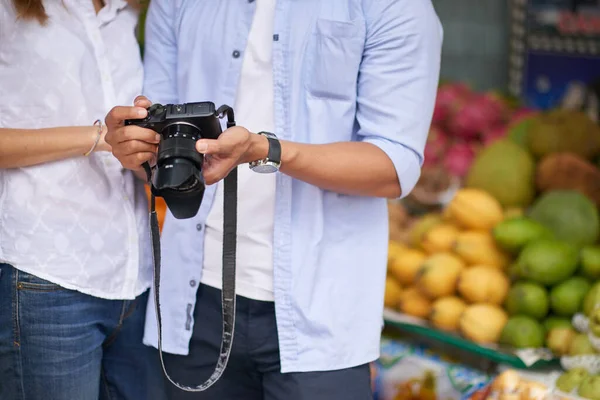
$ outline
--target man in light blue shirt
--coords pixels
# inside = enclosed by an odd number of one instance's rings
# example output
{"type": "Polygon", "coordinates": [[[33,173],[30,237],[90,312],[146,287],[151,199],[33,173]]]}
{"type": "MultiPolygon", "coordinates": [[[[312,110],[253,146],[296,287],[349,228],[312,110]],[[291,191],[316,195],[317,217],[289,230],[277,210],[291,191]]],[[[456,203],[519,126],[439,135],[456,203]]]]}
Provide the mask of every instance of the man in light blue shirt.
{"type": "MultiPolygon", "coordinates": [[[[442,29],[430,0],[210,0],[152,0],[146,25],[144,94],[150,101],[164,104],[203,101],[234,105],[237,123],[215,140],[199,139],[195,148],[206,156],[203,173],[207,186],[199,212],[194,218],[177,220],[168,212],[162,234],[161,310],[166,367],[175,379],[187,385],[203,382],[213,370],[218,354],[221,331],[220,272],[222,221],[222,179],[236,166],[239,172],[238,229],[237,317],[233,352],[223,378],[207,391],[189,395],[169,385],[169,399],[370,399],[369,363],[379,357],[388,238],[387,199],[407,196],[419,178],[439,77],[442,29]],[[279,171],[263,175],[248,164],[280,161],[279,171]],[[280,159],[272,160],[274,147],[281,149],[280,159]]],[[[139,171],[141,163],[154,160],[157,142],[153,131],[123,124],[124,119],[144,117],[149,100],[138,98],[134,107],[116,107],[107,117],[107,141],[124,167],[139,171]]],[[[144,342],[157,346],[156,316],[150,303],[144,342]]]]}

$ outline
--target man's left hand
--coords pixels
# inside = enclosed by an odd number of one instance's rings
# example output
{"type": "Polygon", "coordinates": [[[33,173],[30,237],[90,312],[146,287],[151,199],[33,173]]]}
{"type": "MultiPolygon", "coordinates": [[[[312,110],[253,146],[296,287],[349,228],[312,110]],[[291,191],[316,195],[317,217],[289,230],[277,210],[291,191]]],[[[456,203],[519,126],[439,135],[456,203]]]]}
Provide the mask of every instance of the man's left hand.
{"type": "Polygon", "coordinates": [[[246,129],[240,126],[235,126],[228,129],[221,134],[218,139],[201,139],[196,142],[196,150],[204,155],[203,176],[207,185],[213,184],[221,180],[227,176],[231,170],[241,164],[250,162],[265,157],[268,150],[267,139],[260,135],[252,134],[246,129]],[[261,149],[263,143],[266,150],[261,149]]]}

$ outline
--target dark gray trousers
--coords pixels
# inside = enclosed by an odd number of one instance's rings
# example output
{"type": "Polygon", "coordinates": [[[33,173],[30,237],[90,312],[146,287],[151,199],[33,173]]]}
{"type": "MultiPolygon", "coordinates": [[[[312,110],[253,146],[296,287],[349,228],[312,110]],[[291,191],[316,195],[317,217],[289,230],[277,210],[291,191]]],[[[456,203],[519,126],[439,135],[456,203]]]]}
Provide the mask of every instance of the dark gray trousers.
{"type": "MultiPolygon", "coordinates": [[[[236,302],[236,320],[234,344],[228,365],[221,379],[205,392],[189,393],[180,390],[169,382],[165,382],[169,400],[351,400],[372,400],[369,364],[343,370],[320,372],[296,373],[281,374],[278,342],[274,303],[253,300],[238,296],[236,302]]],[[[221,295],[220,290],[204,285],[199,285],[194,318],[196,322],[190,344],[190,352],[188,356],[178,356],[164,353],[166,367],[171,377],[179,383],[191,386],[198,385],[207,379],[213,371],[218,356],[221,336],[221,295]]]]}

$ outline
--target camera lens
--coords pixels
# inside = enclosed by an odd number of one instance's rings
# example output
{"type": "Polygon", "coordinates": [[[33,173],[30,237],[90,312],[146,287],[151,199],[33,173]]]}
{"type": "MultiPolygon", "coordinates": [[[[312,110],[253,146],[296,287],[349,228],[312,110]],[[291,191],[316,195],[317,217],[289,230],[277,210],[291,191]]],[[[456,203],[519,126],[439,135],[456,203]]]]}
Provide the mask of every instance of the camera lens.
{"type": "Polygon", "coordinates": [[[181,123],[176,123],[166,127],[162,134],[162,139],[159,145],[157,163],[159,167],[167,161],[173,158],[182,158],[187,159],[196,164],[197,168],[202,168],[203,156],[195,150],[195,142],[201,137],[201,133],[199,129],[191,124],[181,123]]]}
{"type": "Polygon", "coordinates": [[[199,128],[193,125],[186,123],[179,122],[167,126],[163,132],[164,138],[177,138],[190,139],[195,141],[201,138],[201,132],[199,128]]]}
{"type": "Polygon", "coordinates": [[[188,159],[176,157],[167,160],[159,167],[155,174],[153,183],[157,189],[180,192],[190,192],[196,190],[199,186],[203,184],[201,173],[195,164],[188,159]]]}
{"type": "Polygon", "coordinates": [[[201,132],[198,127],[183,121],[179,121],[165,127],[161,134],[157,158],[157,168],[153,176],[152,183],[154,193],[164,198],[175,218],[189,218],[196,214],[200,205],[204,192],[205,187],[201,171],[203,160],[203,155],[197,152],[195,148],[196,141],[201,138],[201,132]]]}
{"type": "Polygon", "coordinates": [[[190,175],[187,180],[186,180],[180,185],[171,189],[173,190],[181,192],[191,191],[196,189],[201,183],[198,178],[194,175],[190,175]]]}

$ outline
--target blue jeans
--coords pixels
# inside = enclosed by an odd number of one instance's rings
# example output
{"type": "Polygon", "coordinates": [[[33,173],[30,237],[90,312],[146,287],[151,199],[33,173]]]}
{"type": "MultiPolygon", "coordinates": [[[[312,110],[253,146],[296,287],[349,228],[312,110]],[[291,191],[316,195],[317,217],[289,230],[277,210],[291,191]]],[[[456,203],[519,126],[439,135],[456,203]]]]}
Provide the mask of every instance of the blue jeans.
{"type": "Polygon", "coordinates": [[[0,264],[0,399],[13,400],[37,399],[54,400],[130,400],[163,399],[162,375],[156,354],[142,343],[147,292],[133,301],[105,300],[63,288],[57,285],[20,271],[6,264],[0,264]]]}

